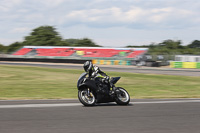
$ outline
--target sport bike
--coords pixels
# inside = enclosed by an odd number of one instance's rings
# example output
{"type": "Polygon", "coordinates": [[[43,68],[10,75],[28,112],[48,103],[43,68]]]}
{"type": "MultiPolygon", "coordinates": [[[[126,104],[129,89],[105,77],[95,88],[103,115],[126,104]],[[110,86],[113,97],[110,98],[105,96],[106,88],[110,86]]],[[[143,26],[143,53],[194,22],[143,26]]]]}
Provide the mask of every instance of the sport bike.
{"type": "Polygon", "coordinates": [[[130,97],[128,93],[124,88],[120,87],[116,87],[115,85],[120,78],[121,77],[113,77],[111,78],[109,83],[103,83],[100,78],[93,78],[89,77],[87,73],[82,73],[79,78],[77,83],[78,93],[78,97],[80,102],[85,106],[93,106],[98,103],[102,103],[115,102],[119,105],[128,105],[130,101],[130,97]]]}

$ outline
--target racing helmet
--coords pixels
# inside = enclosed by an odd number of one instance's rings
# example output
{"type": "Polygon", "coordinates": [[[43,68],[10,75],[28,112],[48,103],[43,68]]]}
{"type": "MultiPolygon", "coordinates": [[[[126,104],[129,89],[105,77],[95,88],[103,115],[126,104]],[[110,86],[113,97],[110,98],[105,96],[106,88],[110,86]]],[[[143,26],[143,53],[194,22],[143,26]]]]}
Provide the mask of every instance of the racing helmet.
{"type": "Polygon", "coordinates": [[[89,71],[93,70],[93,65],[91,61],[86,61],[83,66],[83,67],[85,71],[85,72],[89,72],[89,71]]]}

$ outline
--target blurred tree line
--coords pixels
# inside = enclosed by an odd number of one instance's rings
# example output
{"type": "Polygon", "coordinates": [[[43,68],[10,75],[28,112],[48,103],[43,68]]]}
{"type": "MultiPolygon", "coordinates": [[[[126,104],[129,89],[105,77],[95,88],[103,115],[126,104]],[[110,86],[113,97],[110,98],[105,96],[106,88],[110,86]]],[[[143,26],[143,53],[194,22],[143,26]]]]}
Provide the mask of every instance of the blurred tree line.
{"type": "Polygon", "coordinates": [[[189,44],[186,46],[181,45],[181,41],[179,40],[173,40],[169,39],[167,40],[162,41],[164,42],[158,43],[153,43],[149,45],[137,46],[126,46],[129,47],[140,47],[149,48],[148,54],[155,55],[172,55],[185,54],[196,55],[200,55],[200,42],[199,40],[195,40],[190,44],[189,44]]]}
{"type": "MultiPolygon", "coordinates": [[[[40,26],[40,27],[33,29],[33,31],[29,35],[25,37],[23,42],[16,42],[8,46],[4,46],[3,44],[0,44],[0,53],[11,53],[15,51],[24,46],[63,46],[82,47],[102,47],[99,45],[95,44],[92,40],[87,38],[79,39],[63,39],[56,30],[57,29],[52,26],[40,26]]],[[[183,54],[187,54],[200,55],[200,42],[199,40],[195,40],[190,44],[186,46],[181,45],[181,41],[179,40],[171,40],[169,39],[157,44],[153,43],[149,45],[137,46],[126,46],[129,47],[142,47],[149,48],[149,54],[154,55],[170,55],[183,54]]]]}
{"type": "Polygon", "coordinates": [[[25,37],[23,42],[16,42],[8,46],[3,46],[5,45],[0,44],[0,53],[11,53],[19,49],[24,46],[64,46],[81,47],[102,47],[100,46],[95,44],[92,40],[87,38],[79,39],[62,39],[62,38],[59,34],[54,27],[50,26],[40,26],[32,31],[29,35],[25,37]]]}

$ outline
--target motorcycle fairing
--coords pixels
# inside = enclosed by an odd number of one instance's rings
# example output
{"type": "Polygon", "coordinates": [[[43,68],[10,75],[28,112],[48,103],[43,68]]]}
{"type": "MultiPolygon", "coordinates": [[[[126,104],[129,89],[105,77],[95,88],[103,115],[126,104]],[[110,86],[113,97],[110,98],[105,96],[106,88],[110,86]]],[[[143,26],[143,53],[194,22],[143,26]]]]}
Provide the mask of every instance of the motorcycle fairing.
{"type": "Polygon", "coordinates": [[[98,88],[95,81],[94,80],[86,79],[84,82],[78,85],[78,89],[80,90],[86,87],[90,88],[90,89],[95,92],[99,89],[98,88]]]}
{"type": "Polygon", "coordinates": [[[79,86],[83,80],[87,75],[87,73],[82,73],[79,78],[77,84],[77,88],[79,88],[79,86]]]}
{"type": "Polygon", "coordinates": [[[122,77],[114,77],[112,78],[111,78],[110,82],[114,84],[118,83],[116,82],[122,77]]]}

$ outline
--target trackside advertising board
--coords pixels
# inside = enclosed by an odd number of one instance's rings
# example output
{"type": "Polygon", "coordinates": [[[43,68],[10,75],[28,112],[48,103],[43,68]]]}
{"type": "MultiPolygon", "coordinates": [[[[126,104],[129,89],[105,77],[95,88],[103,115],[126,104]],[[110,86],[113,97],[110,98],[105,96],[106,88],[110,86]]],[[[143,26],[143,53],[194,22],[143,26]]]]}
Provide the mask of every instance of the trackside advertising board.
{"type": "Polygon", "coordinates": [[[200,62],[170,62],[170,67],[173,68],[196,68],[200,69],[200,62]]]}
{"type": "Polygon", "coordinates": [[[93,65],[94,64],[105,65],[131,65],[131,61],[117,60],[92,60],[93,65]]]}

